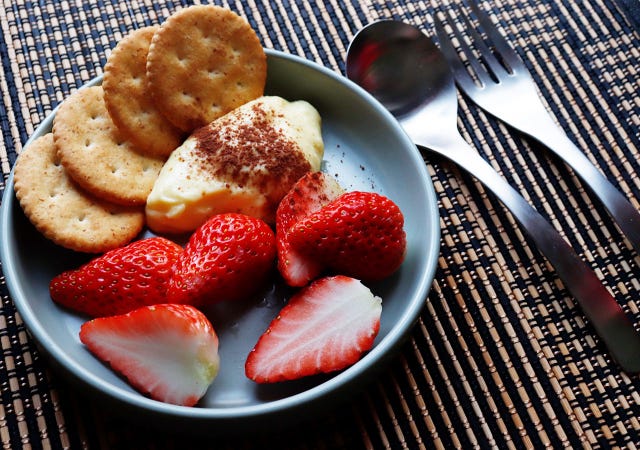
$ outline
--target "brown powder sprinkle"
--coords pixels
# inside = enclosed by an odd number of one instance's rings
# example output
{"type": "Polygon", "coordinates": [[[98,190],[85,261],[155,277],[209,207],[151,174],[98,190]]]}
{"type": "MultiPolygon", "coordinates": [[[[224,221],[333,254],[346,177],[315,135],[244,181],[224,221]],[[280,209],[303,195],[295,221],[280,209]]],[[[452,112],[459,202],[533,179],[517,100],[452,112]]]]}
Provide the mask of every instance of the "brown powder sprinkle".
{"type": "Polygon", "coordinates": [[[195,131],[196,147],[195,155],[200,161],[201,168],[213,177],[235,183],[240,186],[255,186],[261,193],[265,194],[270,202],[277,203],[295,181],[311,170],[311,166],[304,156],[297,143],[287,137],[282,130],[275,127],[270,118],[273,113],[264,109],[261,104],[255,103],[250,110],[250,120],[245,120],[246,116],[239,118],[226,116],[209,125],[195,131]]]}

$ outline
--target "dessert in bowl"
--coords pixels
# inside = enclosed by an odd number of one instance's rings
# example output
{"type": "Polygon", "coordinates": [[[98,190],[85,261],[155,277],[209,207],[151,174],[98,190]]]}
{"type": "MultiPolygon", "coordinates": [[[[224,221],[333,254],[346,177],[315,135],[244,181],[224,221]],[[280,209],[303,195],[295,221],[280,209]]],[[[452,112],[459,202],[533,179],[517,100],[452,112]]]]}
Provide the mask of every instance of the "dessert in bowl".
{"type": "MultiPolygon", "coordinates": [[[[88,261],[91,256],[61,247],[42,236],[25,216],[14,194],[12,174],[5,188],[0,219],[2,233],[1,256],[8,287],[16,306],[34,339],[55,367],[78,388],[118,406],[118,411],[134,419],[144,419],[152,423],[169,423],[205,433],[254,425],[259,426],[302,417],[312,408],[330,404],[359,388],[392,357],[411,330],[427,298],[437,262],[439,241],[439,219],[435,194],[421,156],[395,120],[381,105],[361,89],[337,73],[301,58],[272,50],[266,50],[268,70],[264,95],[281,97],[292,102],[303,100],[313,106],[320,116],[324,153],[319,169],[336,179],[348,191],[375,191],[393,200],[403,212],[406,237],[406,254],[399,270],[385,280],[369,283],[370,290],[382,299],[380,326],[372,348],[350,367],[337,372],[274,384],[258,384],[245,376],[244,367],[247,356],[261,335],[295,291],[276,276],[264,289],[245,301],[210,305],[205,311],[219,337],[220,367],[216,378],[195,407],[188,407],[159,402],[138,392],[108,366],[96,359],[80,341],[79,330],[88,318],[62,307],[51,300],[48,283],[62,271],[75,268],[88,261]]],[[[55,110],[39,127],[26,145],[51,131],[55,110]]],[[[154,235],[147,227],[138,238],[154,235]]],[[[90,85],[100,85],[99,77],[90,85]]]]}

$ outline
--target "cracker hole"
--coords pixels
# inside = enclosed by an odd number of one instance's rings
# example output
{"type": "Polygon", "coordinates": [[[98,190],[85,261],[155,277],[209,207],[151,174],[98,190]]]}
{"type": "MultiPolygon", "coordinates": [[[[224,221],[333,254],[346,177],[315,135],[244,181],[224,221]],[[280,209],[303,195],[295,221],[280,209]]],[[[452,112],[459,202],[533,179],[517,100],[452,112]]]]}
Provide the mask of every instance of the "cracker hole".
{"type": "Polygon", "coordinates": [[[181,45],[176,48],[174,55],[174,59],[181,63],[189,59],[190,54],[191,50],[190,48],[185,48],[185,47],[181,45]]]}
{"type": "Polygon", "coordinates": [[[201,38],[207,40],[211,39],[211,28],[207,26],[201,26],[203,27],[198,27],[198,30],[200,33],[201,38]]]}
{"type": "Polygon", "coordinates": [[[80,214],[77,218],[78,222],[84,222],[86,218],[86,215],[84,214],[80,214]]]}

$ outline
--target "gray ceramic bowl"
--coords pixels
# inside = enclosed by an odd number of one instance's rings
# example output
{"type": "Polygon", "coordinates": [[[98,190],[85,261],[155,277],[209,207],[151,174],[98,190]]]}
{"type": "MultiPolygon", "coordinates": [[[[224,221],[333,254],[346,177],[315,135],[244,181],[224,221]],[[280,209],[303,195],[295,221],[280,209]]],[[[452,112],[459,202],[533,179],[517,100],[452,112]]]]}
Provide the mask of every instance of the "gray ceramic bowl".
{"type": "MultiPolygon", "coordinates": [[[[13,177],[9,178],[4,194],[0,219],[2,265],[11,295],[32,336],[56,368],[75,386],[118,408],[119,414],[157,424],[171,424],[172,429],[184,429],[205,433],[259,426],[287,423],[340,399],[346,399],[369,379],[397,349],[412,328],[424,305],[433,278],[439,251],[439,218],[434,190],[420,154],[393,117],[376,101],[363,90],[340,75],[303,59],[268,49],[268,78],[266,94],[284,96],[288,100],[304,99],[314,105],[322,115],[325,147],[324,171],[335,176],[346,189],[376,191],[388,196],[398,204],[405,215],[408,249],[406,260],[398,273],[383,282],[369,286],[383,301],[381,328],[373,349],[353,366],[339,373],[274,385],[257,385],[244,377],[244,360],[259,336],[292,292],[277,284],[250,302],[219,306],[207,312],[220,338],[221,372],[197,407],[181,407],[154,401],[136,392],[121,378],[93,357],[78,340],[78,329],[85,318],[60,308],[50,300],[47,285],[53,276],[86,261],[88,257],[58,247],[45,240],[25,218],[13,192],[13,177]]],[[[40,125],[32,139],[51,130],[53,114],[40,125]]]]}

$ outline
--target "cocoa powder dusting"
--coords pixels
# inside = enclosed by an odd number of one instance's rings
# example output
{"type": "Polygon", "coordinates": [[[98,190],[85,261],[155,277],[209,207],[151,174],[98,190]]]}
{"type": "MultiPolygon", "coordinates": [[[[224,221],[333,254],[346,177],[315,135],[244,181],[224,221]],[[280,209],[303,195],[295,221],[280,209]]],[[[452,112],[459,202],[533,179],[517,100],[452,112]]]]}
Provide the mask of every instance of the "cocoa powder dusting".
{"type": "Polygon", "coordinates": [[[251,111],[252,116],[250,121],[233,121],[226,117],[218,120],[212,127],[206,126],[194,131],[196,142],[196,154],[202,169],[213,177],[235,183],[241,186],[253,185],[261,192],[267,195],[270,202],[277,203],[296,180],[312,169],[296,143],[286,137],[280,129],[276,129],[269,119],[269,113],[262,108],[260,104],[254,104],[251,111]]]}

